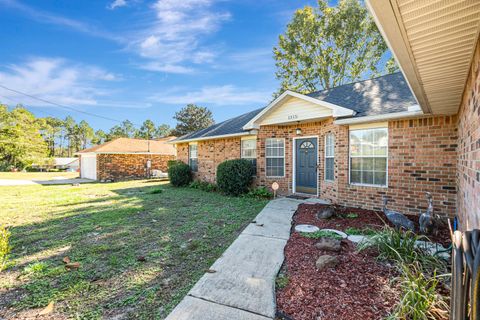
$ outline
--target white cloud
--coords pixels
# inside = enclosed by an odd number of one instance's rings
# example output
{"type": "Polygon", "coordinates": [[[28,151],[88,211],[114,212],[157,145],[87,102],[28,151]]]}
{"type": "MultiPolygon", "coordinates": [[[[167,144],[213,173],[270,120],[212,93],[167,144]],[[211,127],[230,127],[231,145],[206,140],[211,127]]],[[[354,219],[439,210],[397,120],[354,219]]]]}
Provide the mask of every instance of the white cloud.
{"type": "Polygon", "coordinates": [[[115,0],[107,7],[112,10],[113,10],[117,8],[126,6],[127,5],[127,1],[125,0],[115,0]]]}
{"type": "MultiPolygon", "coordinates": [[[[46,100],[61,104],[69,105],[73,106],[78,105],[99,105],[98,99],[108,95],[109,91],[101,84],[120,79],[117,76],[98,67],[72,63],[64,59],[58,58],[52,58],[36,57],[28,60],[23,64],[14,64],[6,66],[0,73],[0,84],[5,86],[31,95],[46,100]]],[[[16,103],[23,103],[29,106],[46,106],[46,103],[0,88],[0,96],[16,103]]]]}
{"type": "Polygon", "coordinates": [[[216,50],[209,48],[203,43],[204,37],[218,30],[221,24],[230,18],[230,13],[217,11],[213,8],[214,0],[158,0],[151,8],[154,14],[154,20],[145,28],[136,33],[129,46],[146,60],[142,68],[150,70],[174,73],[183,73],[193,70],[192,64],[211,63],[217,55],[216,50]]]}
{"type": "Polygon", "coordinates": [[[210,104],[218,106],[245,105],[246,104],[258,104],[261,106],[269,101],[271,97],[271,91],[266,91],[254,90],[247,88],[240,88],[233,85],[226,85],[222,86],[211,86],[205,87],[200,90],[187,92],[183,91],[179,88],[165,92],[161,94],[151,97],[152,101],[170,104],[177,104],[200,103],[210,104]]]}

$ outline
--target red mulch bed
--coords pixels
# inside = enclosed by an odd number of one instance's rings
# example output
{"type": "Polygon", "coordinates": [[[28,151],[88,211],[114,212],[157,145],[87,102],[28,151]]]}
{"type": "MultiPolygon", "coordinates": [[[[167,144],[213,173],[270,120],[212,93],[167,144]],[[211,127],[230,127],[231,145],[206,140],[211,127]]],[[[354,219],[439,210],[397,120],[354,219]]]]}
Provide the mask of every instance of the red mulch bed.
{"type": "MultiPolygon", "coordinates": [[[[360,320],[367,319],[383,319],[391,312],[399,299],[399,290],[390,282],[396,275],[395,269],[389,265],[378,261],[376,252],[372,250],[357,252],[354,244],[347,240],[342,241],[342,250],[338,253],[323,251],[316,248],[315,244],[318,240],[304,237],[297,233],[293,233],[287,243],[285,250],[285,261],[281,272],[286,274],[289,280],[287,286],[281,289],[277,289],[276,296],[279,319],[309,320],[324,319],[360,320]],[[317,271],[315,264],[318,257],[325,254],[338,256],[339,264],[335,267],[317,271]]],[[[317,226],[321,229],[326,228],[341,230],[351,227],[361,229],[368,227],[372,229],[381,229],[387,221],[381,212],[335,206],[335,217],[325,220],[316,219],[315,214],[325,205],[315,204],[301,204],[294,217],[294,225],[301,224],[312,224],[317,226]],[[346,218],[347,213],[356,213],[358,218],[346,218]]],[[[418,224],[418,218],[413,216],[408,217],[418,224]]],[[[443,229],[437,240],[442,240],[443,229]]]]}

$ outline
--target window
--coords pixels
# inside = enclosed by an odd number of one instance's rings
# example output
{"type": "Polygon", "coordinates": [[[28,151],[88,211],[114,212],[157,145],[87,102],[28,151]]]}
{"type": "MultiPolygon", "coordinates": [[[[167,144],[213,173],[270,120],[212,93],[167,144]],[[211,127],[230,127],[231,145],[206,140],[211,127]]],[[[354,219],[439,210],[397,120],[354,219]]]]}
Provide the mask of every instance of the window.
{"type": "Polygon", "coordinates": [[[266,177],[283,177],[285,172],[285,140],[277,138],[270,138],[266,140],[266,177]]]}
{"type": "Polygon", "coordinates": [[[256,175],[257,166],[256,165],[256,139],[244,139],[246,140],[241,140],[241,158],[244,159],[248,160],[252,163],[254,170],[254,175],[256,175]]]}
{"type": "Polygon", "coordinates": [[[334,163],[335,143],[335,138],[334,134],[330,133],[325,136],[325,180],[330,181],[334,181],[334,163]]]}
{"type": "Polygon", "coordinates": [[[350,130],[350,183],[357,184],[380,186],[387,186],[387,181],[388,141],[388,128],[376,128],[372,129],[350,130]]]}
{"type": "Polygon", "coordinates": [[[189,166],[190,166],[192,171],[195,172],[199,171],[198,170],[198,159],[197,144],[190,144],[189,147],[189,166]]]}

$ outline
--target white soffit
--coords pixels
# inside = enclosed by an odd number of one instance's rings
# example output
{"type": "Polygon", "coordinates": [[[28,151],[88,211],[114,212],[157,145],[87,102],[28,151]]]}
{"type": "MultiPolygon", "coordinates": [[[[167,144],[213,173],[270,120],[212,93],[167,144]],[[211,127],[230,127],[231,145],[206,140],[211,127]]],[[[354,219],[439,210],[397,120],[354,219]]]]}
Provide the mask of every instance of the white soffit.
{"type": "Polygon", "coordinates": [[[367,5],[390,48],[393,52],[411,88],[425,113],[444,114],[456,114],[461,101],[465,84],[468,76],[472,57],[477,44],[480,27],[480,0],[367,0],[367,5]]]}

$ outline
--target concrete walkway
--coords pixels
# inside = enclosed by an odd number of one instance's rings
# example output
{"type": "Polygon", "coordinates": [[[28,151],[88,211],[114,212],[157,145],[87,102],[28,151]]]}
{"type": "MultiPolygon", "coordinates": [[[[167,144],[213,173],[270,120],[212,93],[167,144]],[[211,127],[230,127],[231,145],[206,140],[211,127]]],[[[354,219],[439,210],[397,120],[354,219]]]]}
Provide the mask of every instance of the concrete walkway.
{"type": "Polygon", "coordinates": [[[9,186],[32,185],[59,185],[63,184],[86,183],[90,183],[95,181],[93,180],[80,178],[76,178],[74,179],[62,179],[40,180],[34,180],[22,179],[24,180],[16,179],[0,179],[0,187],[3,186],[9,186]]]}
{"type": "Polygon", "coordinates": [[[213,273],[206,273],[196,284],[187,295],[168,316],[167,320],[257,320],[274,319],[276,310],[274,281],[284,259],[284,247],[290,235],[291,219],[299,204],[304,201],[285,198],[279,198],[268,203],[255,219],[255,223],[251,223],[212,266],[213,273]]]}

